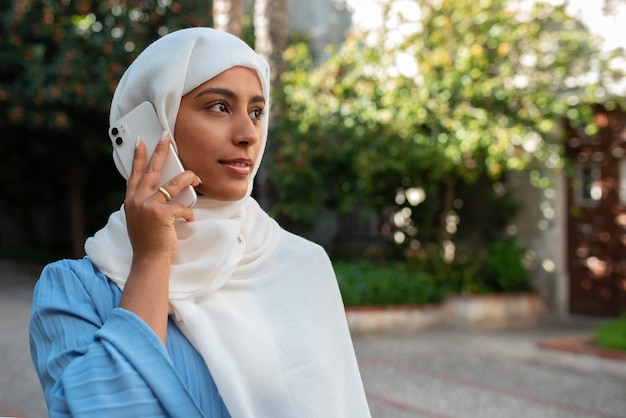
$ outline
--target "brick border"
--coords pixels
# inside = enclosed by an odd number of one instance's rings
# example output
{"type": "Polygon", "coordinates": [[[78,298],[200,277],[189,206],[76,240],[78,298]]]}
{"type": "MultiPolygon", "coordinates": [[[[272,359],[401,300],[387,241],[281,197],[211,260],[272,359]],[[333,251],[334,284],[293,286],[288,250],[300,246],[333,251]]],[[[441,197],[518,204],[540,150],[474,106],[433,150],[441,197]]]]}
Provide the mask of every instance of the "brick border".
{"type": "Polygon", "coordinates": [[[626,361],[626,351],[612,350],[599,347],[595,345],[595,338],[591,336],[583,336],[581,337],[571,337],[552,339],[537,343],[537,347],[551,350],[598,357],[614,360],[626,361]]]}
{"type": "Polygon", "coordinates": [[[405,306],[373,307],[347,307],[346,312],[349,328],[353,334],[359,334],[371,332],[410,332],[438,325],[447,325],[459,328],[475,330],[490,330],[529,327],[535,325],[544,311],[542,304],[538,296],[534,294],[521,293],[519,294],[475,295],[471,296],[451,295],[441,304],[405,306]]]}

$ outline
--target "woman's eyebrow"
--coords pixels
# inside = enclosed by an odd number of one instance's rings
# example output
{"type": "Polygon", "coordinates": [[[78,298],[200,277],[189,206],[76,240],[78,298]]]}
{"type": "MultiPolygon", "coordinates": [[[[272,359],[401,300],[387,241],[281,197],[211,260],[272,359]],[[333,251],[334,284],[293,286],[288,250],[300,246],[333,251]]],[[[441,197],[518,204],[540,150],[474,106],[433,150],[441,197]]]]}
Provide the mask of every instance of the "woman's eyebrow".
{"type": "Polygon", "coordinates": [[[250,103],[256,103],[261,102],[265,104],[265,98],[261,95],[256,95],[251,98],[250,103]]]}
{"type": "Polygon", "coordinates": [[[209,94],[216,94],[225,96],[234,99],[238,96],[232,91],[228,89],[215,87],[210,87],[200,91],[194,98],[196,98],[209,94]]]}
{"type": "MultiPolygon", "coordinates": [[[[234,100],[238,99],[237,94],[231,90],[225,88],[213,87],[208,88],[204,89],[197,94],[194,99],[202,96],[208,94],[216,94],[224,96],[234,100]]],[[[251,98],[250,102],[253,103],[260,102],[265,103],[265,98],[261,95],[256,95],[251,98]]]]}

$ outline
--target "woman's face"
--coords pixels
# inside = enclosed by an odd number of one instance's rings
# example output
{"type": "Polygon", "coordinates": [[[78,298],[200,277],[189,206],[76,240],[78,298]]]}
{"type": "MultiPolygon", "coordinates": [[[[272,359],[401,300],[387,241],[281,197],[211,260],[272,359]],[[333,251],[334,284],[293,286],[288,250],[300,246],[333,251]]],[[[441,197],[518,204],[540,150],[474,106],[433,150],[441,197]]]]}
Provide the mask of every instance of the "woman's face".
{"type": "Polygon", "coordinates": [[[229,69],[202,84],[182,97],[179,111],[176,120],[174,136],[178,149],[178,155],[185,169],[193,171],[203,182],[195,189],[201,194],[222,201],[233,201],[241,199],[246,195],[250,178],[258,158],[262,136],[262,119],[264,115],[265,100],[259,79],[255,70],[237,66],[229,69]]]}

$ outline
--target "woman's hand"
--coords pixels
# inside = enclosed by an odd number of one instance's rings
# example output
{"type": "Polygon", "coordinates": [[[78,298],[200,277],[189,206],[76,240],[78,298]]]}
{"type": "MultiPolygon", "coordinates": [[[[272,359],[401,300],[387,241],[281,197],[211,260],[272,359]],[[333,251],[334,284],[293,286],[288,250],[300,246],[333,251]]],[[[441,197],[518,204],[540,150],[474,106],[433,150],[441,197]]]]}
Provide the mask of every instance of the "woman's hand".
{"type": "Polygon", "coordinates": [[[133,161],[132,172],[128,181],[124,205],[125,209],[128,232],[133,251],[133,259],[130,272],[125,285],[120,303],[120,307],[133,312],[143,319],[165,343],[167,327],[169,278],[171,262],[177,250],[177,238],[174,224],[179,219],[193,221],[194,215],[191,209],[181,204],[167,203],[167,195],[174,197],[188,185],[197,186],[201,182],[193,172],[186,171],[163,185],[166,193],[159,191],[160,172],[166,159],[170,142],[169,137],[164,133],[147,165],[145,144],[138,140],[133,161]]]}
{"type": "Polygon", "coordinates": [[[186,171],[162,185],[167,193],[159,192],[159,185],[160,173],[165,161],[170,143],[169,137],[164,133],[150,160],[146,166],[146,148],[144,143],[138,140],[133,161],[132,171],[128,181],[125,200],[124,204],[129,236],[134,252],[134,258],[154,257],[172,259],[176,251],[177,238],[174,226],[176,219],[193,220],[193,210],[180,204],[167,203],[166,193],[172,197],[176,196],[188,185],[197,186],[200,181],[194,173],[186,171]]]}

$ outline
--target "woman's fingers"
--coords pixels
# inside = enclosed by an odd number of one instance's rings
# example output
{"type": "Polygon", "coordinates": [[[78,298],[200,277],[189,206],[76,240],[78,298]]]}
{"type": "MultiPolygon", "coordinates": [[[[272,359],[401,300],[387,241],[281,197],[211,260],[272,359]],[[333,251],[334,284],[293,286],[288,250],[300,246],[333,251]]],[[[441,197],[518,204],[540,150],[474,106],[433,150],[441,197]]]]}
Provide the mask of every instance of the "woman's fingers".
{"type": "MultiPolygon", "coordinates": [[[[187,187],[191,186],[196,187],[201,183],[200,179],[191,171],[187,170],[164,184],[157,189],[156,196],[162,203],[167,203],[174,198],[187,187]]],[[[173,202],[168,204],[168,206],[173,208],[177,206],[176,211],[178,217],[189,221],[193,221],[193,211],[185,205],[179,204],[173,202]]]]}
{"type": "Polygon", "coordinates": [[[132,168],[127,185],[127,198],[134,196],[138,194],[147,196],[155,191],[158,187],[160,179],[160,173],[166,159],[170,141],[166,132],[164,132],[156,146],[148,162],[146,164],[147,151],[145,143],[139,137],[137,140],[132,164],[132,168]]]}
{"type": "Polygon", "coordinates": [[[170,138],[165,130],[156,146],[152,155],[145,168],[144,177],[149,184],[157,187],[160,179],[160,173],[166,159],[170,144],[170,138]]]}
{"type": "Polygon", "coordinates": [[[199,179],[192,171],[185,171],[174,178],[161,185],[160,180],[161,172],[169,151],[170,141],[168,136],[164,135],[157,145],[150,159],[146,164],[147,153],[146,146],[142,141],[138,140],[133,161],[132,171],[128,181],[125,202],[125,211],[128,231],[134,253],[137,257],[172,256],[176,252],[177,238],[174,226],[177,219],[194,221],[194,214],[192,210],[184,205],[169,201],[180,193],[185,187],[196,186],[200,183],[199,179]]]}
{"type": "Polygon", "coordinates": [[[196,187],[200,182],[196,175],[190,172],[185,172],[173,179],[170,179],[158,196],[159,187],[161,180],[161,171],[165,163],[170,147],[170,137],[165,131],[157,144],[150,158],[146,164],[147,152],[145,143],[138,138],[133,161],[132,169],[127,186],[127,198],[133,197],[137,197],[143,200],[148,198],[152,195],[160,197],[159,201],[163,201],[167,202],[177,195],[186,187],[190,185],[196,187]]]}
{"type": "Polygon", "coordinates": [[[167,182],[158,188],[158,192],[162,195],[166,202],[168,202],[174,198],[186,188],[190,186],[195,187],[201,184],[201,180],[192,172],[187,170],[182,173],[167,182]]]}
{"type": "Polygon", "coordinates": [[[131,172],[127,184],[127,198],[129,194],[133,195],[140,181],[146,165],[146,147],[142,140],[138,137],[136,140],[131,172]]]}

